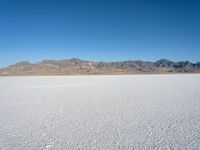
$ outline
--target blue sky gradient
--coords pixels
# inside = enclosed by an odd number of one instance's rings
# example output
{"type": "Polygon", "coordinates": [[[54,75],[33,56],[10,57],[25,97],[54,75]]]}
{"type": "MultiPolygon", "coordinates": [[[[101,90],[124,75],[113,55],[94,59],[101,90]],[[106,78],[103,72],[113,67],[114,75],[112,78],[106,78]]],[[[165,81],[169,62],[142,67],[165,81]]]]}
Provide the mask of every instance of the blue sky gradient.
{"type": "Polygon", "coordinates": [[[26,60],[36,62],[45,59],[64,59],[74,57],[85,59],[100,61],[135,60],[142,60],[153,61],[164,58],[176,61],[183,60],[189,60],[193,62],[200,61],[200,0],[0,0],[0,68],[19,61],[26,60]]]}

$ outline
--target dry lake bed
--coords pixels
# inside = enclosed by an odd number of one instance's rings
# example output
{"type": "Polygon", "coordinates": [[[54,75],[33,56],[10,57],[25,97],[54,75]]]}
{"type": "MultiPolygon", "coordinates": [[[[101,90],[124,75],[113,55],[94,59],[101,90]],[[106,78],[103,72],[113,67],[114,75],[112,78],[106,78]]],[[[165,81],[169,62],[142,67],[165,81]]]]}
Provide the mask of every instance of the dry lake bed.
{"type": "Polygon", "coordinates": [[[200,75],[196,74],[181,74],[177,75],[143,75],[99,76],[66,76],[32,77],[0,77],[0,150],[45,150],[49,149],[56,150],[128,150],[152,150],[157,149],[192,150],[196,150],[200,149],[200,75]]]}

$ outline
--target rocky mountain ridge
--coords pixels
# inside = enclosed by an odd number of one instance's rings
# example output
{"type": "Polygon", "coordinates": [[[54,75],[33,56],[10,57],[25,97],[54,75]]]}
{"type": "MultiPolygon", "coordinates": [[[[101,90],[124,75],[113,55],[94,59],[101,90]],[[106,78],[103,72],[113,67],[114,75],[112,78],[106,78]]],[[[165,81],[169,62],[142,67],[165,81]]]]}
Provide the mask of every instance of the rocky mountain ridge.
{"type": "Polygon", "coordinates": [[[176,62],[165,59],[162,59],[155,62],[142,61],[136,60],[138,61],[129,60],[125,61],[107,62],[99,62],[84,60],[77,58],[71,58],[73,59],[57,60],[44,60],[40,62],[36,63],[31,63],[27,61],[23,61],[7,67],[5,68],[0,69],[0,76],[4,76],[37,75],[61,75],[92,74],[147,74],[156,73],[154,74],[175,73],[200,73],[200,62],[194,63],[192,63],[188,61],[184,61],[176,62]]]}

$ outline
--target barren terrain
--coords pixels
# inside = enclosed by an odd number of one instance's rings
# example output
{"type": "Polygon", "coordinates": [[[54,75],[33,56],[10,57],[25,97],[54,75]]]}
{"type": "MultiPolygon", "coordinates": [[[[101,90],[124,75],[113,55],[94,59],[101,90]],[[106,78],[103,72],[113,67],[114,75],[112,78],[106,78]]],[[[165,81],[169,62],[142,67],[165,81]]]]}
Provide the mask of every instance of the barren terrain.
{"type": "Polygon", "coordinates": [[[195,150],[200,149],[200,75],[196,74],[181,74],[177,75],[140,75],[102,76],[51,76],[43,77],[0,77],[0,150],[45,150],[49,149],[58,150],[63,150],[70,149],[75,150],[79,149],[84,150],[92,149],[96,150],[101,149],[123,149],[127,150],[132,149],[141,149],[146,150],[153,149],[191,149],[195,150]]]}

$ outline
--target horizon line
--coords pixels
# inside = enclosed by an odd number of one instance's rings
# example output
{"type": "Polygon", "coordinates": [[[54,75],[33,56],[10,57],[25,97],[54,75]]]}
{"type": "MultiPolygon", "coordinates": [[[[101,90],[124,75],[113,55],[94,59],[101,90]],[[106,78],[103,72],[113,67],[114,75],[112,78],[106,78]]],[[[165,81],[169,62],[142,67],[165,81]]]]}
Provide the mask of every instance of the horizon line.
{"type": "Polygon", "coordinates": [[[84,61],[100,62],[104,62],[109,63],[116,62],[131,61],[136,61],[149,62],[154,63],[161,60],[165,60],[173,62],[189,62],[193,64],[196,64],[200,62],[200,60],[195,62],[188,60],[177,60],[177,61],[170,59],[165,58],[161,58],[156,60],[150,60],[134,59],[129,59],[113,60],[107,60],[109,61],[103,60],[94,60],[77,57],[67,57],[69,58],[53,59],[41,59],[38,61],[22,60],[20,60],[16,62],[10,64],[3,67],[0,67],[0,69],[8,67],[12,65],[14,65],[18,63],[25,62],[32,64],[36,64],[41,62],[44,61],[58,61],[67,60],[78,59],[84,61]]]}

